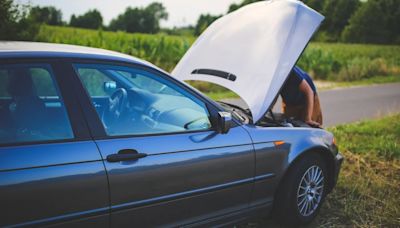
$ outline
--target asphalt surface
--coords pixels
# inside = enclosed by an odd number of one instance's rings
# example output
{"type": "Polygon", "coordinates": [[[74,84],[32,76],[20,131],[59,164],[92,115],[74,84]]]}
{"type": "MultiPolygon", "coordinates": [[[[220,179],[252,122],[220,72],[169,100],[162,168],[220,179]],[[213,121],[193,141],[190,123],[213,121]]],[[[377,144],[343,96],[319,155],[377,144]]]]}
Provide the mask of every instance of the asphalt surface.
{"type": "MultiPolygon", "coordinates": [[[[342,88],[319,92],[320,100],[323,114],[324,124],[325,127],[333,126],[339,124],[359,121],[365,119],[370,119],[384,116],[386,115],[400,112],[400,83],[395,83],[393,84],[387,84],[358,87],[346,88],[342,88]]],[[[227,99],[226,101],[238,105],[247,106],[241,99],[227,99]]],[[[281,108],[281,101],[279,99],[273,110],[276,112],[280,112],[281,108]]]]}

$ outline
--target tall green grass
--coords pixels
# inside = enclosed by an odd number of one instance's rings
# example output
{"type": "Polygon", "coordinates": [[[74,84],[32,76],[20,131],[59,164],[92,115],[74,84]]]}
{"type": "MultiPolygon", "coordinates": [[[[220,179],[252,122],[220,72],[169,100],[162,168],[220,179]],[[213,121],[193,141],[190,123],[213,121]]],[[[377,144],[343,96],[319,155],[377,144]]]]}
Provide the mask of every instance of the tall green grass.
{"type": "Polygon", "coordinates": [[[194,41],[194,37],[184,37],[159,34],[154,35],[146,34],[133,34],[122,32],[112,32],[99,30],[81,29],[69,27],[62,27],[42,25],[34,41],[57,43],[72,44],[100,48],[117,51],[149,61],[158,66],[170,72],[194,41]]]}
{"type": "Polygon", "coordinates": [[[319,79],[333,81],[356,81],[373,77],[378,75],[381,76],[394,75],[400,77],[400,46],[386,45],[345,44],[337,43],[311,43],[305,50],[298,63],[303,69],[309,72],[314,78],[319,79]]]}
{"type": "MultiPolygon", "coordinates": [[[[400,77],[400,46],[326,43],[311,43],[306,49],[298,63],[303,68],[311,74],[314,78],[318,79],[334,81],[356,81],[369,78],[376,75],[383,76],[392,75],[400,77]]],[[[43,25],[34,39],[42,42],[63,43],[80,45],[103,48],[120,52],[135,56],[151,62],[167,71],[171,71],[194,41],[196,37],[186,36],[174,36],[162,34],[151,35],[147,34],[132,34],[121,32],[111,32],[99,30],[80,29],[76,28],[49,26],[43,25]]],[[[220,88],[202,84],[201,86],[212,92],[218,92],[220,88]]]]}

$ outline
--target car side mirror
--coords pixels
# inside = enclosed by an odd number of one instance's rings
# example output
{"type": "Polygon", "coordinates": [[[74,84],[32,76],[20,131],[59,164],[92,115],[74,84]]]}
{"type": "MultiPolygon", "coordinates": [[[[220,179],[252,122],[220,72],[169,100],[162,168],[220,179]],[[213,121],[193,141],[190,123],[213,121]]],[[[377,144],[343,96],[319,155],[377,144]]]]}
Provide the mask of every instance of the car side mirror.
{"type": "Polygon", "coordinates": [[[233,122],[232,115],[230,112],[226,112],[220,111],[222,112],[218,112],[218,132],[222,134],[224,134],[228,133],[230,129],[233,125],[233,122]]]}
{"type": "Polygon", "coordinates": [[[108,93],[110,93],[114,92],[117,87],[117,83],[114,81],[106,81],[105,83],[104,81],[103,87],[104,91],[108,93]]]}

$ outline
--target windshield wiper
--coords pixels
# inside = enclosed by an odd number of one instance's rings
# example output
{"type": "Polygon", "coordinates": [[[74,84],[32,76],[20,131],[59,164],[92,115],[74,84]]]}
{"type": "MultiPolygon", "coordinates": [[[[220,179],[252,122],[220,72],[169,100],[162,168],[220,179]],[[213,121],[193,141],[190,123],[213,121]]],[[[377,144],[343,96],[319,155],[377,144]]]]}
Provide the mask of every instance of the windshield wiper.
{"type": "Polygon", "coordinates": [[[229,103],[221,101],[218,101],[218,103],[221,103],[236,109],[238,109],[245,113],[247,113],[247,110],[239,106],[229,103]]]}
{"type": "Polygon", "coordinates": [[[241,122],[245,122],[247,119],[251,119],[249,118],[251,117],[247,116],[249,114],[248,111],[238,106],[228,103],[220,101],[217,102],[220,103],[224,105],[228,106],[232,108],[231,111],[231,112],[239,118],[241,122]],[[247,114],[246,117],[245,115],[244,117],[242,113],[247,114]],[[239,113],[236,109],[240,110],[240,112],[239,113]]]}

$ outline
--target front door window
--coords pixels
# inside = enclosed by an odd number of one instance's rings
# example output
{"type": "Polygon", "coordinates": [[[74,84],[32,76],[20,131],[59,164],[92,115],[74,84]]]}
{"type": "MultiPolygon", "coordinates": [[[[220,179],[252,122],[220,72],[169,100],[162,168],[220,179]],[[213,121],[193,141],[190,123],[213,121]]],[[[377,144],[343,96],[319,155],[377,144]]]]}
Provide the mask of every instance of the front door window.
{"type": "Polygon", "coordinates": [[[211,128],[210,116],[205,104],[201,101],[183,89],[171,82],[159,76],[146,71],[127,67],[95,64],[75,64],[74,66],[95,107],[98,114],[108,135],[112,136],[154,134],[172,133],[179,132],[206,130],[211,128]]]}

